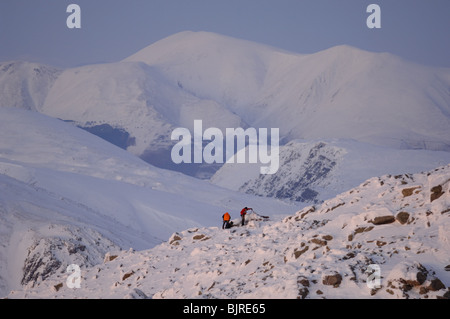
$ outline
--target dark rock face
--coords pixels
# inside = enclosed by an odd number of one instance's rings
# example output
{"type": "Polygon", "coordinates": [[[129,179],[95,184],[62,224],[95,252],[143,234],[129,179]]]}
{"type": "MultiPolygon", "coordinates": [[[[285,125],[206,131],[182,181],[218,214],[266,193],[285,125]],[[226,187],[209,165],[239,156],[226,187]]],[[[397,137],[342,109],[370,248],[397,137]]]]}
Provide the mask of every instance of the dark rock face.
{"type": "Polygon", "coordinates": [[[52,254],[50,251],[46,251],[43,253],[33,254],[26,259],[24,264],[23,275],[21,282],[22,285],[26,285],[30,282],[37,282],[39,279],[44,280],[57,271],[61,267],[61,262],[52,258],[52,254]]]}
{"type": "Polygon", "coordinates": [[[256,195],[286,199],[303,202],[319,203],[318,197],[319,193],[314,189],[315,185],[326,179],[336,166],[337,164],[335,157],[337,151],[328,149],[326,143],[319,142],[310,149],[306,156],[298,150],[288,150],[283,153],[280,159],[280,169],[278,173],[273,175],[262,175],[257,179],[249,181],[242,186],[240,190],[247,193],[256,195]]]}
{"type": "Polygon", "coordinates": [[[83,127],[79,125],[79,127],[119,147],[126,150],[130,146],[135,145],[135,138],[130,136],[128,132],[121,128],[115,128],[108,124],[100,124],[102,125],[88,126],[83,127]]]}
{"type": "Polygon", "coordinates": [[[445,193],[442,190],[442,186],[440,185],[439,185],[432,188],[431,189],[430,202],[434,202],[433,201],[438,199],[445,193]]]}
{"type": "MultiPolygon", "coordinates": [[[[22,285],[34,284],[44,281],[52,275],[58,272],[66,272],[66,268],[71,264],[76,264],[85,267],[100,263],[103,260],[107,250],[118,248],[109,240],[100,234],[93,231],[88,233],[79,228],[72,228],[64,227],[64,230],[60,233],[65,235],[50,237],[41,237],[37,236],[34,241],[28,248],[28,252],[23,265],[23,273],[21,281],[22,285]]],[[[52,227],[59,227],[53,225],[52,227]]]]}

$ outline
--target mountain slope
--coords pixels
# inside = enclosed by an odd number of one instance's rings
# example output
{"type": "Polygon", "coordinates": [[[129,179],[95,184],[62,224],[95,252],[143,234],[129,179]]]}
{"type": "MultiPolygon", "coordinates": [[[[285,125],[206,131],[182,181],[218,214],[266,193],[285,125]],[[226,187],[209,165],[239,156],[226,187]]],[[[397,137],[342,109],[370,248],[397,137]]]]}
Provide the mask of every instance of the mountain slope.
{"type": "Polygon", "coordinates": [[[146,241],[152,240],[157,243],[157,239],[150,236],[136,236],[122,224],[110,219],[99,216],[90,208],[65,197],[61,197],[42,188],[19,181],[0,173],[0,218],[2,222],[0,226],[0,236],[2,243],[0,250],[0,293],[3,297],[12,289],[19,289],[23,285],[31,286],[47,278],[54,273],[64,271],[70,263],[81,263],[92,266],[101,262],[105,254],[111,250],[119,250],[127,247],[131,244],[140,242],[144,247],[146,241]]]}
{"type": "Polygon", "coordinates": [[[265,103],[271,106],[270,119],[275,118],[273,124],[290,131],[288,136],[307,139],[322,138],[351,138],[360,141],[399,148],[411,148],[448,150],[448,142],[445,136],[448,128],[450,100],[449,83],[445,79],[449,69],[433,69],[407,63],[392,55],[371,53],[344,46],[339,46],[309,56],[293,67],[289,74],[291,86],[280,88],[280,94],[270,86],[262,101],[267,101],[266,97],[273,95],[284,98],[279,100],[271,99],[265,103]],[[438,128],[435,132],[427,131],[426,127],[436,124],[438,128]]]}
{"type": "Polygon", "coordinates": [[[215,228],[193,228],[173,234],[168,241],[147,251],[137,252],[131,251],[109,254],[103,263],[87,269],[82,274],[81,289],[71,289],[66,286],[67,274],[57,274],[37,287],[12,292],[8,297],[13,298],[189,298],[430,298],[449,297],[450,277],[449,273],[450,231],[450,165],[427,172],[372,178],[361,185],[317,206],[311,206],[281,220],[266,222],[251,213],[248,225],[225,230],[215,228]]]}
{"type": "Polygon", "coordinates": [[[82,262],[86,267],[103,259],[105,252],[110,249],[146,249],[158,244],[175,231],[191,227],[219,225],[224,210],[237,211],[247,204],[271,207],[279,213],[290,211],[289,205],[274,201],[262,201],[214,186],[209,183],[180,174],[155,168],[129,153],[95,136],[64,122],[35,112],[12,108],[0,108],[0,189],[0,218],[2,222],[0,228],[0,285],[2,294],[19,287],[21,283],[33,285],[55,272],[64,270],[71,261],[82,262]]]}
{"type": "Polygon", "coordinates": [[[55,81],[61,72],[61,70],[53,67],[39,64],[19,61],[0,62],[0,90],[1,94],[0,101],[0,107],[15,107],[24,108],[32,110],[40,110],[49,91],[55,81]]]}
{"type": "MultiPolygon", "coordinates": [[[[141,50],[127,58],[123,61],[143,62],[157,68],[173,83],[177,83],[187,91],[202,98],[214,100],[235,111],[251,104],[257,99],[259,92],[263,85],[272,60],[277,58],[273,55],[282,54],[279,50],[264,45],[207,32],[193,32],[187,31],[175,34],[159,41],[141,50]]],[[[245,108],[239,110],[245,113],[245,108]]]]}
{"type": "MultiPolygon", "coordinates": [[[[215,126],[220,128],[245,126],[239,117],[212,100],[201,99],[186,92],[177,85],[169,83],[157,70],[143,63],[124,62],[99,65],[93,65],[65,70],[56,80],[49,93],[41,110],[44,114],[70,121],[92,132],[99,131],[106,126],[113,133],[102,137],[114,143],[114,133],[121,135],[126,135],[122,147],[152,164],[175,170],[181,170],[178,166],[171,163],[170,148],[174,143],[171,139],[171,132],[177,127],[186,127],[192,130],[194,121],[200,114],[205,126],[215,126]]],[[[189,172],[190,167],[182,166],[185,172],[189,172]]]]}
{"type": "Polygon", "coordinates": [[[318,203],[333,197],[346,190],[355,187],[371,176],[378,176],[384,174],[396,175],[406,170],[410,172],[419,172],[450,163],[450,152],[445,152],[418,150],[400,150],[377,146],[352,140],[324,140],[315,141],[294,140],[280,147],[280,160],[278,173],[271,175],[261,175],[259,171],[260,164],[233,164],[227,163],[218,170],[211,178],[211,183],[227,188],[251,194],[293,200],[310,203],[318,203]]]}
{"type": "Polygon", "coordinates": [[[82,126],[91,127],[95,125],[108,124],[115,128],[121,128],[126,130],[135,141],[127,148],[134,154],[141,155],[148,149],[154,147],[165,148],[172,143],[170,139],[170,134],[173,129],[181,125],[193,126],[193,119],[189,113],[199,108],[210,108],[215,111],[215,115],[221,116],[225,125],[240,125],[240,120],[217,107],[213,101],[204,101],[190,95],[179,88],[170,84],[152,68],[142,63],[110,63],[112,64],[85,66],[64,71],[54,84],[47,97],[42,112],[51,116],[74,121],[82,126]],[[186,117],[192,119],[187,122],[186,117]]]}

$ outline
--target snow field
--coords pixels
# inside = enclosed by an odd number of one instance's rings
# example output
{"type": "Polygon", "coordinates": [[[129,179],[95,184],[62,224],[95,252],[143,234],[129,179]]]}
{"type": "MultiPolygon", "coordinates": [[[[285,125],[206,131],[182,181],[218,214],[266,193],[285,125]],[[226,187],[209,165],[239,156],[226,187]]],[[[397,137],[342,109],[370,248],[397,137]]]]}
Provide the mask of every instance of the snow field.
{"type": "Polygon", "coordinates": [[[3,244],[0,248],[0,285],[3,295],[21,286],[25,268],[32,270],[44,260],[46,264],[55,266],[43,267],[31,280],[32,284],[45,278],[48,274],[64,270],[70,260],[78,260],[84,267],[91,266],[112,247],[123,249],[133,248],[139,250],[150,248],[162,242],[175,231],[192,227],[221,225],[221,216],[227,209],[232,215],[247,204],[257,207],[264,207],[279,214],[286,214],[293,209],[292,205],[268,199],[254,197],[227,190],[181,174],[156,168],[148,164],[131,154],[95,136],[62,121],[34,112],[12,108],[0,108],[0,190],[0,234],[3,244]],[[78,252],[71,249],[72,244],[84,248],[78,252]],[[84,258],[90,258],[89,263],[81,263],[84,258]],[[99,237],[95,241],[88,238],[99,237]]]}

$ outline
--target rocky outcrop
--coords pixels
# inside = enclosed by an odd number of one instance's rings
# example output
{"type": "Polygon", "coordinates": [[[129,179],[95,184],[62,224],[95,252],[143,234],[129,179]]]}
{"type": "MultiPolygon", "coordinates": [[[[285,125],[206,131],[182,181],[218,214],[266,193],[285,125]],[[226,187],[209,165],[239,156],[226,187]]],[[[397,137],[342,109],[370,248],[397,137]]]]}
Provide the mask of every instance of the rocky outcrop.
{"type": "Polygon", "coordinates": [[[342,281],[342,277],[340,274],[336,273],[337,274],[327,275],[323,277],[322,283],[325,285],[329,285],[334,287],[335,288],[339,287],[342,281]]]}
{"type": "MultiPolygon", "coordinates": [[[[395,267],[390,273],[387,279],[386,291],[390,294],[405,298],[410,298],[414,297],[419,298],[428,298],[428,294],[431,292],[436,292],[447,289],[446,287],[438,277],[437,279],[435,272],[428,269],[418,262],[402,262],[395,267]]],[[[444,294],[443,292],[441,298],[444,294]]]]}
{"type": "MultiPolygon", "coordinates": [[[[112,242],[93,230],[85,230],[71,226],[62,226],[53,224],[48,227],[52,229],[60,228],[63,235],[56,237],[37,237],[29,247],[23,266],[23,275],[20,281],[22,285],[33,285],[41,283],[51,276],[56,273],[65,273],[68,265],[75,264],[84,267],[92,266],[105,260],[107,251],[113,248],[118,248],[112,242]]],[[[109,256],[109,260],[113,260],[114,256],[109,256]]]]}
{"type": "Polygon", "coordinates": [[[439,185],[432,188],[431,189],[430,202],[434,202],[433,201],[438,199],[444,194],[443,190],[442,185],[439,185]]]}
{"type": "Polygon", "coordinates": [[[383,216],[375,217],[371,222],[375,225],[381,225],[393,223],[395,221],[395,217],[391,215],[386,215],[388,216],[383,216]]]}

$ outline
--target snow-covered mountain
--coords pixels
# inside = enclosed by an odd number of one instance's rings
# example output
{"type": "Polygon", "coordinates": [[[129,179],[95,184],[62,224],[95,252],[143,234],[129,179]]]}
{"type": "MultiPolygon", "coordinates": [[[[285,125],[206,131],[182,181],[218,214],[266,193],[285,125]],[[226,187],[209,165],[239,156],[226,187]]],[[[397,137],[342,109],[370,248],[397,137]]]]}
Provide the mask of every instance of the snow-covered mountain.
{"type": "Polygon", "coordinates": [[[338,46],[314,54],[300,55],[255,43],[206,32],[182,32],[155,43],[124,60],[143,62],[158,69],[173,84],[177,84],[185,90],[201,98],[213,100],[238,115],[252,127],[275,127],[280,129],[281,136],[286,139],[349,138],[381,145],[410,148],[449,150],[450,104],[450,70],[426,67],[409,63],[389,54],[371,53],[347,46],[338,46]]]}
{"type": "Polygon", "coordinates": [[[215,127],[222,129],[229,127],[279,128],[282,141],[287,142],[296,139],[350,138],[358,141],[404,149],[450,150],[450,70],[446,68],[433,68],[413,64],[389,54],[367,52],[347,46],[338,46],[314,54],[302,55],[255,43],[206,32],[181,32],[152,44],[120,62],[85,66],[59,71],[55,70],[40,73],[50,74],[39,82],[44,89],[38,91],[23,84],[32,71],[22,72],[22,78],[12,74],[5,66],[0,69],[0,87],[7,93],[0,96],[0,105],[10,106],[11,103],[75,123],[112,141],[121,138],[120,146],[158,167],[180,170],[191,175],[210,177],[217,167],[196,165],[174,165],[170,157],[170,148],[175,142],[170,140],[170,134],[176,126],[192,129],[195,118],[203,120],[204,128],[215,127]]]}
{"type": "Polygon", "coordinates": [[[24,284],[34,285],[57,271],[64,271],[69,263],[80,263],[86,266],[97,264],[108,250],[130,249],[147,249],[161,243],[174,232],[192,227],[220,225],[224,211],[237,212],[245,205],[270,208],[279,213],[287,213],[294,208],[279,201],[265,201],[217,187],[205,181],[153,167],[131,154],[95,136],[62,121],[35,112],[13,108],[0,108],[0,239],[0,292],[2,296],[24,284]]]}
{"type": "Polygon", "coordinates": [[[387,175],[370,179],[359,186],[317,206],[309,206],[286,218],[263,221],[254,213],[246,226],[223,230],[216,227],[208,228],[197,227],[175,233],[164,243],[149,250],[137,252],[132,250],[107,254],[103,263],[82,270],[79,289],[69,288],[67,284],[68,273],[58,273],[39,285],[11,292],[8,298],[257,298],[443,298],[450,298],[450,165],[426,172],[417,174],[387,175]]]}
{"type": "Polygon", "coordinates": [[[399,150],[356,141],[339,139],[325,140],[294,140],[279,148],[280,158],[279,169],[277,173],[272,175],[262,175],[259,170],[260,164],[240,163],[227,163],[220,168],[211,179],[211,183],[227,188],[261,196],[280,198],[310,203],[318,203],[333,197],[346,190],[354,187],[371,177],[386,174],[396,175],[405,172],[419,172],[450,163],[450,152],[419,150],[399,150]]]}
{"type": "Polygon", "coordinates": [[[90,127],[108,124],[112,127],[125,130],[130,136],[131,140],[125,148],[134,154],[145,157],[148,152],[154,152],[159,149],[166,149],[173,145],[170,136],[173,129],[180,126],[192,128],[196,114],[203,114],[205,125],[218,124],[218,118],[222,119],[220,128],[241,126],[241,119],[213,101],[200,99],[169,83],[155,68],[139,62],[121,62],[108,64],[83,66],[78,68],[66,70],[60,75],[50,91],[42,108],[42,112],[53,117],[74,121],[84,127],[90,127]],[[212,124],[208,119],[217,118],[212,124]]]}

